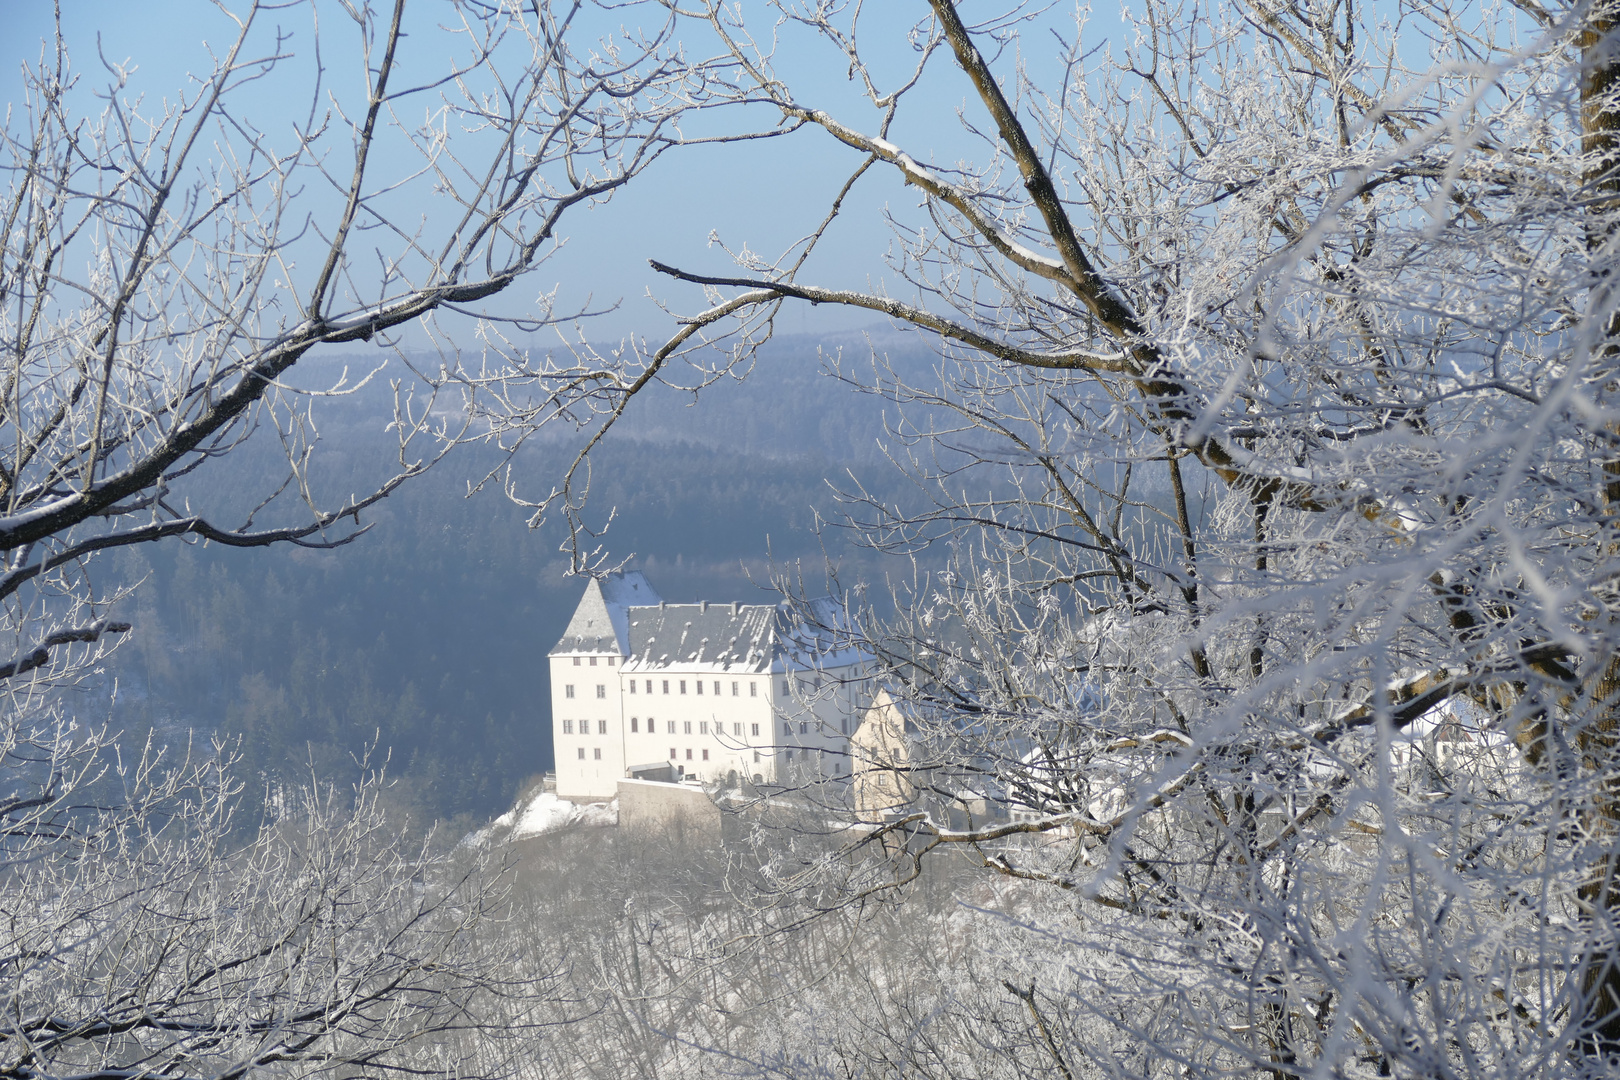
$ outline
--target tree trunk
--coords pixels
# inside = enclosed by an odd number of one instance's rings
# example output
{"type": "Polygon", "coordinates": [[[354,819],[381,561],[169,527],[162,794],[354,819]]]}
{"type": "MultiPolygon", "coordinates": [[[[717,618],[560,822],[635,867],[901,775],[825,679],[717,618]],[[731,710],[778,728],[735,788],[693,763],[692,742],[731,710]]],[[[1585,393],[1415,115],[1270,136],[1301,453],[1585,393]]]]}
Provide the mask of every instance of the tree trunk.
{"type": "MultiPolygon", "coordinates": [[[[1614,932],[1620,905],[1616,842],[1620,832],[1620,776],[1616,776],[1616,735],[1620,728],[1620,656],[1610,655],[1601,665],[1588,699],[1592,704],[1592,721],[1579,739],[1585,760],[1598,777],[1598,790],[1587,821],[1589,835],[1606,848],[1577,894],[1589,929],[1589,945],[1580,976],[1582,1036],[1579,1045],[1582,1055],[1607,1059],[1620,1056],[1620,957],[1615,949],[1614,932]]],[[[1609,249],[1620,221],[1620,75],[1620,2],[1599,0],[1577,42],[1582,54],[1581,114],[1585,185],[1591,199],[1587,230],[1587,248],[1597,271],[1592,298],[1605,303],[1607,290],[1598,286],[1608,275],[1609,249]]],[[[1611,523],[1620,518],[1620,458],[1614,450],[1620,443],[1620,429],[1611,423],[1604,462],[1604,498],[1611,523]]],[[[1600,369],[1612,367],[1620,355],[1620,314],[1609,315],[1605,344],[1597,358],[1600,369]]],[[[1604,396],[1614,396],[1620,389],[1613,372],[1599,381],[1604,396]]],[[[1612,553],[1620,554],[1620,537],[1612,529],[1605,541],[1612,553]]]]}

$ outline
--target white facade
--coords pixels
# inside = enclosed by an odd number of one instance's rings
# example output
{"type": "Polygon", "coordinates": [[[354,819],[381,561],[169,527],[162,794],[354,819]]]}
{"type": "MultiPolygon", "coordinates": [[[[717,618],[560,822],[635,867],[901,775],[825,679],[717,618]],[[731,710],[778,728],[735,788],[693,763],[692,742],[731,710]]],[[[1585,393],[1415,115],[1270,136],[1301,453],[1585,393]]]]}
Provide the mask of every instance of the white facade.
{"type": "MultiPolygon", "coordinates": [[[[665,604],[639,572],[592,578],[564,636],[551,651],[552,717],[558,796],[566,798],[611,799],[630,768],[667,763],[680,775],[713,784],[743,779],[765,784],[795,784],[849,773],[848,740],[861,707],[864,657],[810,630],[783,605],[665,604]]],[[[821,622],[833,624],[838,612],[828,607],[821,622]]]]}

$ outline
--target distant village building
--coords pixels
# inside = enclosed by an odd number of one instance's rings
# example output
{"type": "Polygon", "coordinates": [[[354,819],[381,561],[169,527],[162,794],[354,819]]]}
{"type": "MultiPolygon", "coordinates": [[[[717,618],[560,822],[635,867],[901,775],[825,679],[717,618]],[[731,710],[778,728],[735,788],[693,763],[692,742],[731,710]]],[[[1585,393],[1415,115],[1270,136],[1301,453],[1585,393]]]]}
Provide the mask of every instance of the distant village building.
{"type": "MultiPolygon", "coordinates": [[[[979,758],[981,729],[945,714],[923,717],[916,705],[897,696],[885,687],[877,690],[851,738],[850,749],[853,771],[850,800],[858,821],[875,824],[915,811],[927,811],[953,825],[984,821],[1004,815],[1006,799],[997,775],[997,761],[979,758]]],[[[1016,740],[1011,745],[1022,750],[1024,743],[1016,740]]]]}
{"type": "Polygon", "coordinates": [[[592,578],[562,638],[550,652],[553,730],[558,797],[603,800],[617,796],[621,779],[641,777],[723,783],[793,784],[849,774],[848,743],[860,710],[868,659],[828,629],[844,626],[844,613],[829,599],[812,605],[815,626],[807,625],[789,605],[666,604],[639,571],[592,578]]]}
{"type": "Polygon", "coordinates": [[[911,775],[912,768],[919,763],[913,761],[918,735],[917,726],[887,689],[879,689],[850,742],[853,771],[851,803],[860,821],[880,822],[888,815],[910,809],[917,800],[917,789],[911,775]]]}

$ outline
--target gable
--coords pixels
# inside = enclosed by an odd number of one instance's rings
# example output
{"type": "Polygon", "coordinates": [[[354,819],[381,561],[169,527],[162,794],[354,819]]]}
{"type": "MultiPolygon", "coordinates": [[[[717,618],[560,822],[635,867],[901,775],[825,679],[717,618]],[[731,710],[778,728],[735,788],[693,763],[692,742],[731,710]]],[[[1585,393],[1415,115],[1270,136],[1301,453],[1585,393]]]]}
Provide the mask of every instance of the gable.
{"type": "Polygon", "coordinates": [[[660,598],[640,571],[591,577],[561,639],[551,650],[551,654],[592,653],[625,656],[630,654],[630,638],[627,612],[631,604],[659,603],[660,598]]]}

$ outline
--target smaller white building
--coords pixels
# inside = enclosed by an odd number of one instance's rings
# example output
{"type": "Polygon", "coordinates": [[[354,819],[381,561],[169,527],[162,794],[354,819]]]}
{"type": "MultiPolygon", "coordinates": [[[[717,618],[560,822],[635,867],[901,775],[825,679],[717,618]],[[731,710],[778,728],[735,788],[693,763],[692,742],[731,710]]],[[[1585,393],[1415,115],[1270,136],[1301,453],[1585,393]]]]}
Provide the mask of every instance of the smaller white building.
{"type": "MultiPolygon", "coordinates": [[[[920,810],[936,813],[957,826],[1004,816],[1006,799],[997,766],[1004,763],[985,755],[988,748],[976,723],[942,709],[924,710],[887,688],[878,688],[851,739],[852,775],[850,803],[859,821],[875,823],[920,810]]],[[[1022,750],[1027,741],[1015,740],[1012,748],[1022,750]]]]}
{"type": "Polygon", "coordinates": [[[848,741],[860,712],[868,659],[843,640],[844,613],[830,600],[815,601],[805,619],[787,605],[667,604],[640,572],[592,578],[562,638],[550,652],[552,713],[558,796],[573,799],[614,798],[620,781],[632,771],[666,762],[678,776],[713,784],[739,782],[790,785],[849,773],[848,741]]]}

